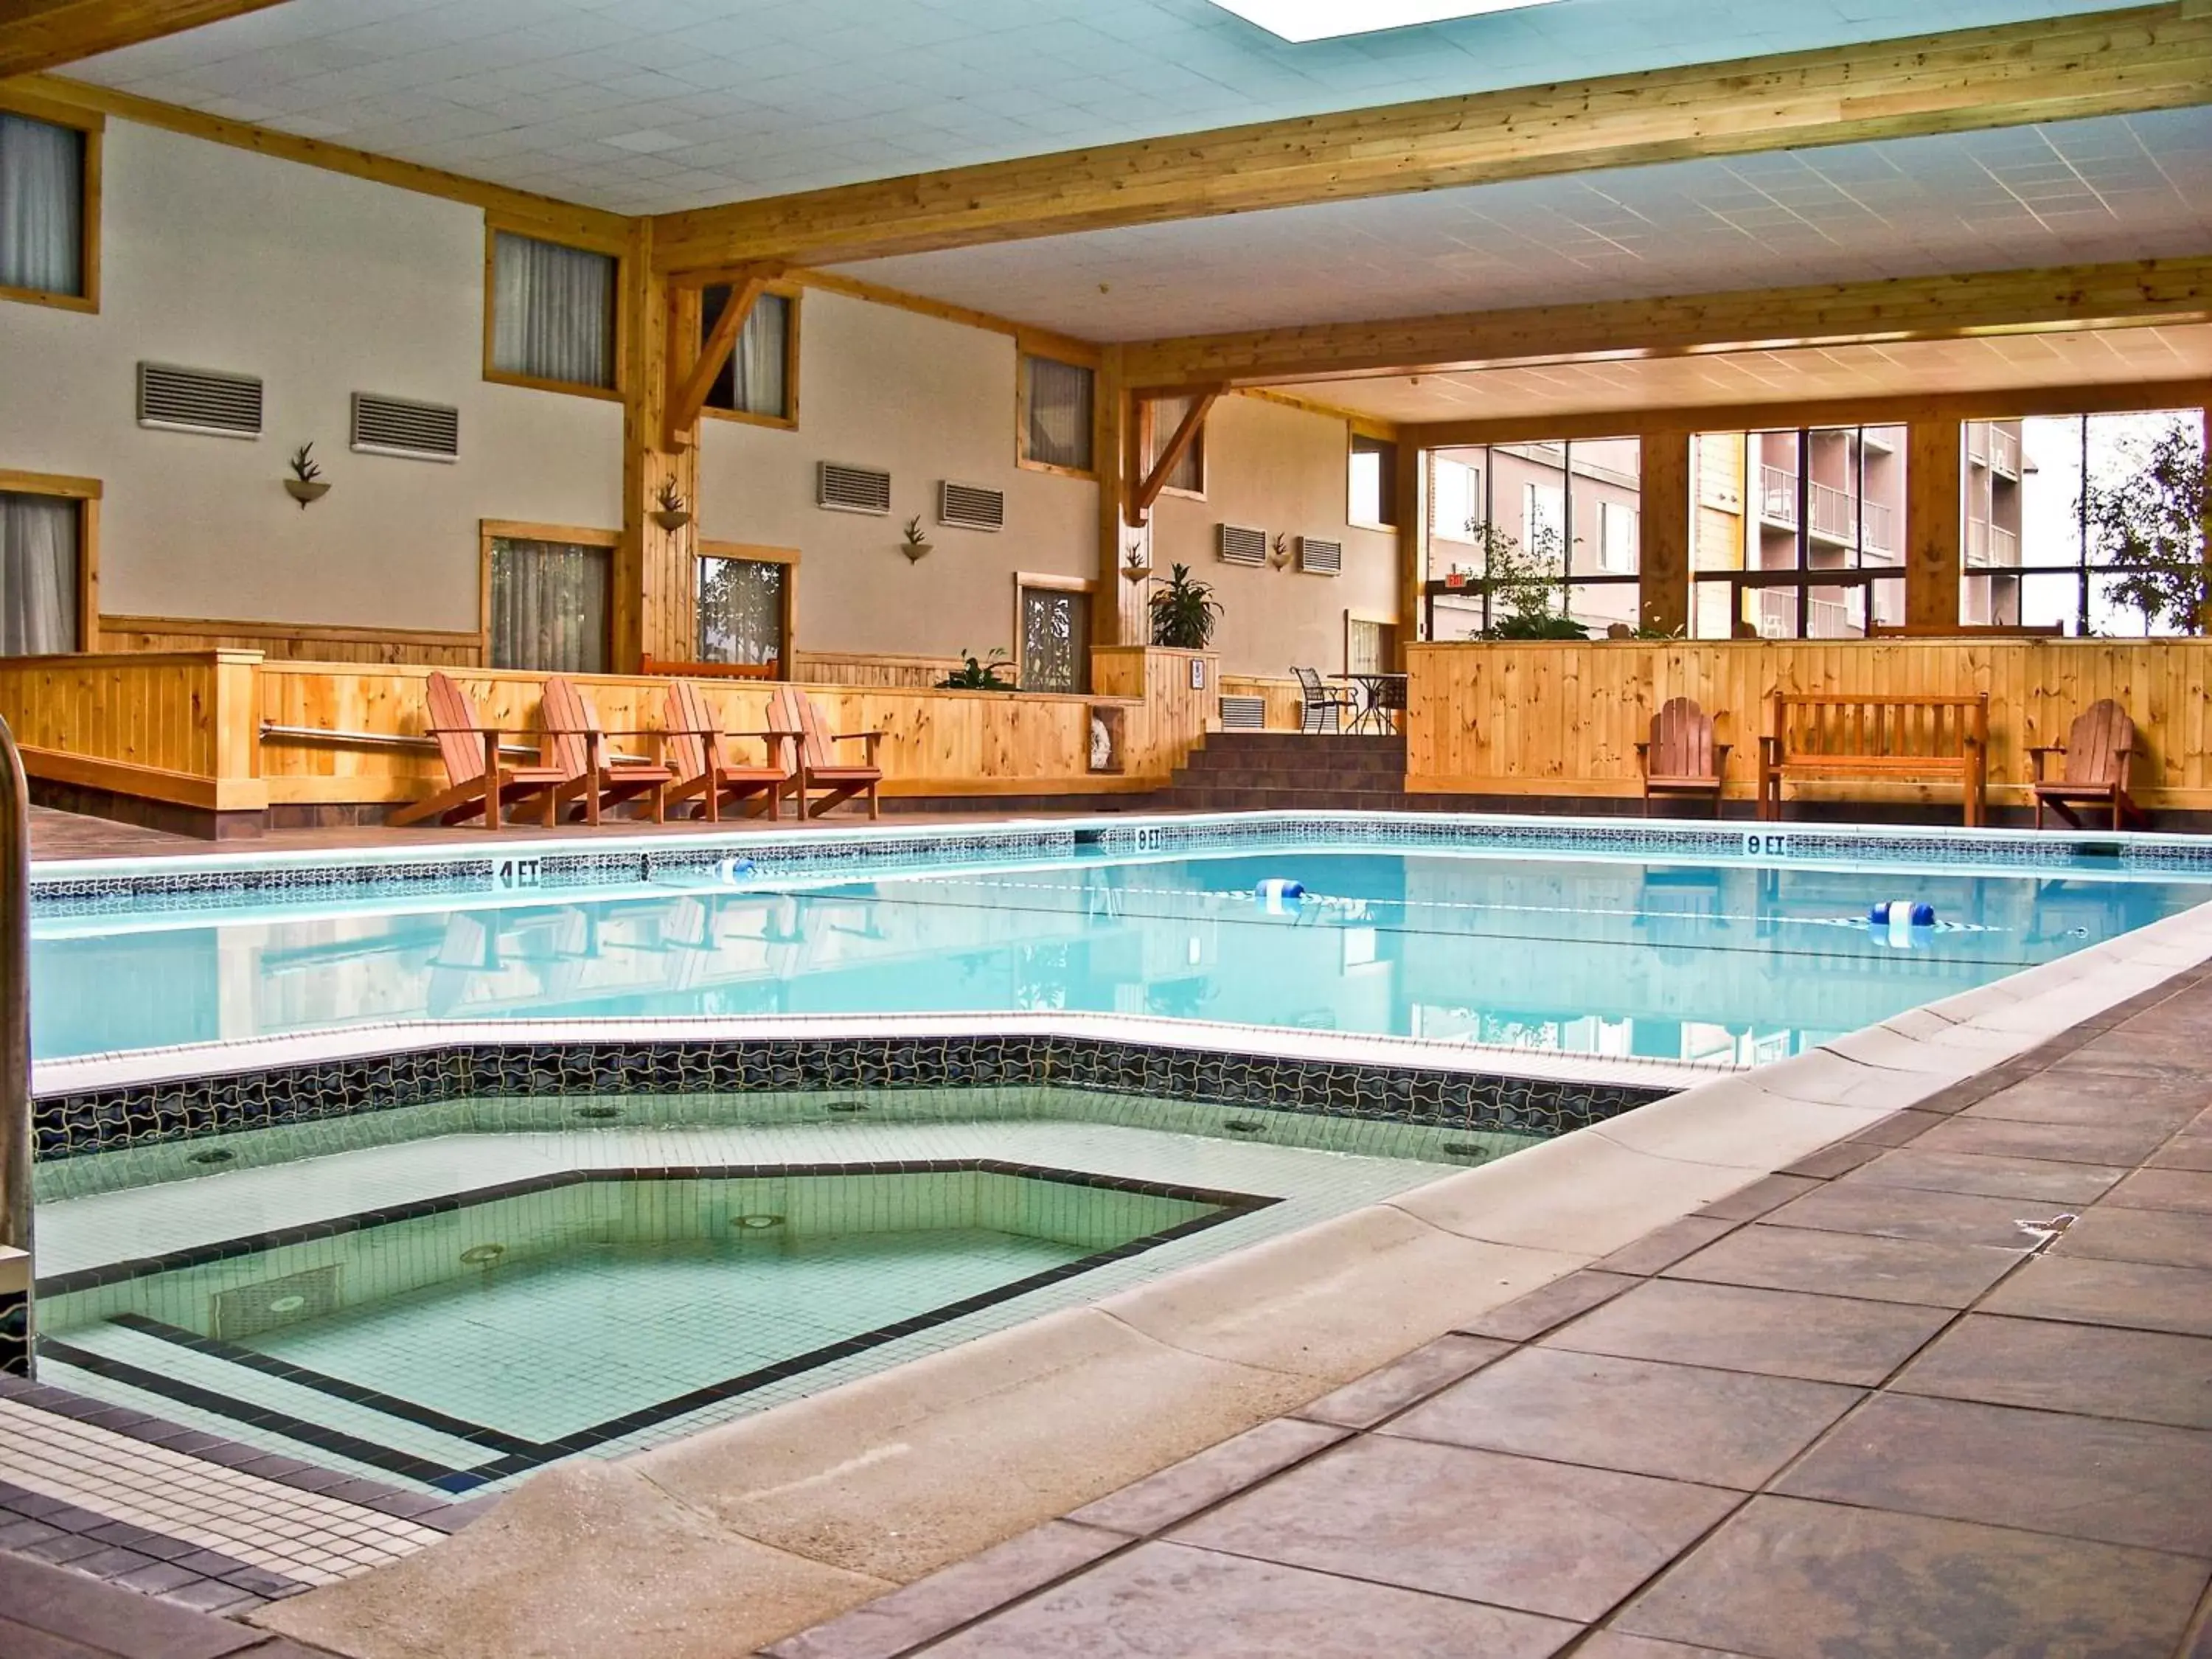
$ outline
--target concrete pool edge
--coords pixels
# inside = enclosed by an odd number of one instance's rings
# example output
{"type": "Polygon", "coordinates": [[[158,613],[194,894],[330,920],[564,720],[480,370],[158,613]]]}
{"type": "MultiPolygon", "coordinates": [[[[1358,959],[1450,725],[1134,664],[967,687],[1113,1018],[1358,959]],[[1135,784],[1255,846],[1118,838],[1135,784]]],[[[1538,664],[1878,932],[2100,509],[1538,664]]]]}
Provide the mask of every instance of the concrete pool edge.
{"type": "Polygon", "coordinates": [[[2084,1042],[2133,1002],[2154,1000],[2212,956],[2212,906],[2202,908],[1744,1075],[1729,1077],[1253,1249],[611,1465],[571,1465],[538,1476],[468,1532],[399,1564],[264,1610],[259,1623],[362,1659],[508,1652],[704,1656],[765,1645],[1060,1518],[1242,1432],[1279,1418],[1540,1287],[1940,1093],[2002,1085],[2021,1057],[2076,1033],[2084,1042]]]}

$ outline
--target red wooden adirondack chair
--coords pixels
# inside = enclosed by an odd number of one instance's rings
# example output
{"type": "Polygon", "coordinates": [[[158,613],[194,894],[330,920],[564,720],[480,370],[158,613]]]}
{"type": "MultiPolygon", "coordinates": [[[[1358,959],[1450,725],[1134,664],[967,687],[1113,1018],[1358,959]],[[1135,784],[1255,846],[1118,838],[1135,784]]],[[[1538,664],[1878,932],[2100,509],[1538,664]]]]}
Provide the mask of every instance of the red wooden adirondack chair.
{"type": "Polygon", "coordinates": [[[884,731],[829,734],[810,696],[786,684],[771,694],[769,725],[778,732],[797,733],[795,792],[801,817],[820,817],[842,802],[865,795],[871,820],[879,817],[878,791],[882,775],[875,757],[884,731]],[[857,741],[865,744],[860,764],[839,763],[832,744],[857,741]]]}
{"type": "Polygon", "coordinates": [[[796,732],[723,732],[696,685],[681,679],[670,682],[666,695],[664,754],[675,775],[666,798],[672,805],[696,798],[702,802],[701,815],[707,822],[720,823],[724,800],[736,807],[750,797],[759,798],[754,810],[772,819],[780,818],[781,797],[795,769],[788,758],[796,732]],[[729,759],[724,740],[733,738],[763,739],[767,760],[762,764],[740,763],[729,759]]]}
{"type": "Polygon", "coordinates": [[[544,682],[541,715],[546,758],[560,775],[556,793],[562,805],[581,801],[585,823],[597,827],[604,809],[643,795],[650,800],[653,823],[665,823],[665,793],[673,775],[670,769],[657,763],[611,757],[606,744],[608,736],[635,738],[657,734],[635,732],[609,733],[603,729],[590,701],[568,678],[554,675],[544,682]]]}
{"type": "Polygon", "coordinates": [[[389,823],[403,826],[434,817],[450,827],[482,813],[486,830],[499,830],[506,804],[536,797],[544,825],[553,825],[563,775],[557,768],[543,764],[515,766],[502,758],[501,739],[503,735],[521,735],[484,726],[471,699],[447,674],[433,672],[427,679],[428,734],[437,739],[449,786],[425,799],[405,805],[392,814],[389,823]]]}
{"type": "Polygon", "coordinates": [[[2109,827],[2117,831],[2130,822],[2144,822],[2144,816],[2129,795],[2127,786],[2136,734],[2132,720],[2116,702],[2107,699],[2098,702],[2073,721],[2066,744],[2029,747],[2035,773],[2033,786],[2039,830],[2045,827],[2046,810],[2056,812],[2071,826],[2087,827],[2076,807],[2094,807],[2109,815],[2109,827]],[[2065,762],[2063,778],[2045,780],[2047,756],[2063,754],[2065,762]]]}
{"type": "Polygon", "coordinates": [[[1709,798],[1718,814],[1725,762],[1730,745],[1715,743],[1715,720],[1689,698],[1677,697],[1665,702],[1652,720],[1650,740],[1636,744],[1644,775],[1644,811],[1650,817],[1655,798],[1709,798]]]}

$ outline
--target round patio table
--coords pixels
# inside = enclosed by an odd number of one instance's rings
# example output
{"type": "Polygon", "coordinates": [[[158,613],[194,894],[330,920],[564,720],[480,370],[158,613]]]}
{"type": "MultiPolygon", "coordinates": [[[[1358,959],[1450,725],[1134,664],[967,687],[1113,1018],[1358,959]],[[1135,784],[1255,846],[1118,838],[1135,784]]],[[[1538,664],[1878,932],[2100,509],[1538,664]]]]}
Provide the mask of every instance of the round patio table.
{"type": "Polygon", "coordinates": [[[1333,673],[1331,678],[1350,682],[1359,689],[1363,707],[1352,723],[1351,731],[1357,732],[1370,729],[1386,735],[1393,730],[1392,710],[1404,708],[1403,689],[1408,676],[1401,672],[1363,672],[1333,673]],[[1395,697],[1389,695],[1394,689],[1398,692],[1395,697]]]}

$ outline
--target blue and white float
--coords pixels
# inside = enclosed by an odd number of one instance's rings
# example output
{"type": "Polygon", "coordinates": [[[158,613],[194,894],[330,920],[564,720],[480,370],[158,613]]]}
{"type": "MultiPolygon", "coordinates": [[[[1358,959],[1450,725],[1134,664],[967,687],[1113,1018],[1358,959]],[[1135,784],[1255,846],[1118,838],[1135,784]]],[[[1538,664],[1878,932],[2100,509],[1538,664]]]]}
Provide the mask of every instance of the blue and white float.
{"type": "Polygon", "coordinates": [[[1281,878],[1266,878],[1255,884],[1255,895],[1264,914],[1280,915],[1297,915],[1306,891],[1302,884],[1294,879],[1281,878]]]}
{"type": "Polygon", "coordinates": [[[1875,903],[1868,915],[1869,929],[1887,933],[1887,942],[1894,948],[1910,948],[1914,941],[1915,930],[1933,929],[1937,921],[1933,905],[1926,901],[1895,899],[1875,903]]]}

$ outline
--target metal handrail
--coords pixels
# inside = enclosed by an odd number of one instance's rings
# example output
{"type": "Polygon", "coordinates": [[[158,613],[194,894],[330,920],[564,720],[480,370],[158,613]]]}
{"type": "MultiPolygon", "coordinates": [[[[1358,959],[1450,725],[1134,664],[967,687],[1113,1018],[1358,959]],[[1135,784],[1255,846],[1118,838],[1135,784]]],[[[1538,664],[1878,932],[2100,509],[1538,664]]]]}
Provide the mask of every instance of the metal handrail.
{"type": "MultiPolygon", "coordinates": [[[[435,738],[410,734],[378,733],[336,729],[289,726],[264,720],[258,729],[262,742],[275,738],[361,744],[377,746],[436,747],[435,738]]],[[[501,753],[510,756],[536,757],[541,751],[534,745],[502,744],[501,753]]]]}
{"type": "MultiPolygon", "coordinates": [[[[33,1255],[31,1042],[28,942],[30,821],[27,778],[14,736],[4,719],[0,719],[0,1245],[33,1255]]],[[[35,1329],[31,1285],[27,1278],[23,1304],[23,1375],[31,1375],[35,1329]]]]}

